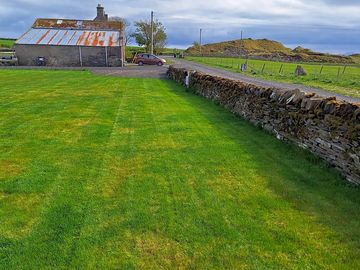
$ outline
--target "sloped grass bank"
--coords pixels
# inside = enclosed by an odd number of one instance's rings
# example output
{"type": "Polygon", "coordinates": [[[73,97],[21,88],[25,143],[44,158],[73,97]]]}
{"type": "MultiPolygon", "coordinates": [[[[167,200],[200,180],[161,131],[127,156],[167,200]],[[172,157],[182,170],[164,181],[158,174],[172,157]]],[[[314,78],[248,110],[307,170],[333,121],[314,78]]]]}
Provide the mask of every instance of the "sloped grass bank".
{"type": "Polygon", "coordinates": [[[131,79],[95,76],[87,72],[43,71],[12,71],[2,70],[0,77],[0,269],[86,268],[162,269],[356,269],[360,267],[360,202],[359,189],[347,185],[336,172],[308,153],[276,140],[270,135],[235,117],[224,109],[185,91],[173,82],[150,79],[131,79]]]}

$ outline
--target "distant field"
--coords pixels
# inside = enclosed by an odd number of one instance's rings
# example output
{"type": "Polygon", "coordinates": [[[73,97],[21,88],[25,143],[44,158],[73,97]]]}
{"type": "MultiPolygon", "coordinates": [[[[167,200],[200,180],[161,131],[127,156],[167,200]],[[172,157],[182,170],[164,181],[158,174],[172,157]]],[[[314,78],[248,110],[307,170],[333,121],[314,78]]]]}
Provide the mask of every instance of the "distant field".
{"type": "MultiPolygon", "coordinates": [[[[248,60],[248,68],[245,74],[256,77],[282,82],[296,83],[324,89],[342,94],[356,97],[360,97],[360,66],[344,66],[313,64],[301,64],[308,74],[307,76],[295,76],[294,72],[298,64],[294,63],[289,63],[269,61],[259,60],[248,60]],[[341,70],[338,77],[339,68],[341,70]]],[[[246,59],[232,58],[193,57],[187,57],[186,59],[208,65],[236,72],[240,72],[239,65],[246,62],[246,59]]]]}
{"type": "Polygon", "coordinates": [[[360,190],[345,183],[338,173],[306,151],[282,142],[265,132],[236,117],[224,109],[200,97],[188,92],[172,81],[153,79],[132,79],[93,75],[89,72],[0,70],[0,269],[300,269],[360,269],[360,190]]]}
{"type": "Polygon", "coordinates": [[[16,40],[14,39],[1,39],[0,37],[0,49],[1,47],[4,48],[12,48],[12,47],[14,44],[16,40]]]}

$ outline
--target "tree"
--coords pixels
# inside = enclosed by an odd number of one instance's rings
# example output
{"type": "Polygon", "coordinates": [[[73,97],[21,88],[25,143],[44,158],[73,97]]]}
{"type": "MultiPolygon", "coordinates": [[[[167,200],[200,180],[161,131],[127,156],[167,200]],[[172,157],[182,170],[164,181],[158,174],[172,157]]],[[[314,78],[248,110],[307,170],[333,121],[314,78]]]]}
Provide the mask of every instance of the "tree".
{"type": "Polygon", "coordinates": [[[112,17],[110,17],[109,20],[110,21],[122,22],[124,26],[124,43],[126,47],[133,39],[133,36],[134,32],[131,24],[127,19],[116,16],[112,17]]]}
{"type": "MultiPolygon", "coordinates": [[[[150,53],[151,43],[151,22],[147,20],[143,21],[138,21],[134,23],[136,29],[133,35],[135,39],[139,46],[145,46],[146,51],[150,53]]],[[[165,31],[166,30],[162,23],[160,21],[156,20],[155,19],[153,28],[154,38],[154,52],[159,52],[165,47],[167,39],[167,35],[165,31]]]]}
{"type": "Polygon", "coordinates": [[[200,43],[196,41],[195,41],[192,43],[193,47],[199,47],[200,45],[200,43]]]}

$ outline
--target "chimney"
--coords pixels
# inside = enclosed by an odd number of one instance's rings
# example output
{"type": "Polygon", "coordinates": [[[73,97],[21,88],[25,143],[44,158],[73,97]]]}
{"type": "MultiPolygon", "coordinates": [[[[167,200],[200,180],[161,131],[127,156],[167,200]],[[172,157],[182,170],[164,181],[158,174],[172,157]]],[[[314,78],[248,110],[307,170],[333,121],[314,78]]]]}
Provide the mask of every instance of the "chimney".
{"type": "Polygon", "coordinates": [[[98,4],[97,9],[97,17],[100,18],[104,17],[105,13],[104,11],[104,7],[101,6],[101,4],[98,4]]]}
{"type": "Polygon", "coordinates": [[[102,7],[101,4],[98,4],[97,9],[97,17],[93,20],[96,21],[108,21],[108,15],[106,14],[105,13],[103,5],[102,7]]]}

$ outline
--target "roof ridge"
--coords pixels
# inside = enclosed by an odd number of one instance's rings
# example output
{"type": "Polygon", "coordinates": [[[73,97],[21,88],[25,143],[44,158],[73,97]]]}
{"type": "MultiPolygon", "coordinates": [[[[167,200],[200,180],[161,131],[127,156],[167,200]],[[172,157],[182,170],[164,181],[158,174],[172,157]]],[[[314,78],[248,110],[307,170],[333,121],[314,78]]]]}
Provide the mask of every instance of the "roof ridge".
{"type": "Polygon", "coordinates": [[[34,26],[29,29],[44,29],[49,30],[47,29],[62,30],[70,30],[79,31],[96,32],[120,32],[120,30],[114,29],[96,29],[78,28],[71,28],[51,27],[44,27],[40,26],[38,27],[34,26]]]}

